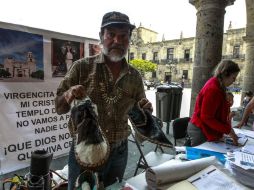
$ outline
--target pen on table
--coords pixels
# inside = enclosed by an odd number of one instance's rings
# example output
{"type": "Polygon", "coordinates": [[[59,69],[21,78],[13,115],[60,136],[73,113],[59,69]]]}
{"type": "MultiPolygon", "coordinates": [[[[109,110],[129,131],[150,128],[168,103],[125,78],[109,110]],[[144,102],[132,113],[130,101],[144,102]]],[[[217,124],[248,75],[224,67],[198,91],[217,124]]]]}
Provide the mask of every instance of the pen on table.
{"type": "Polygon", "coordinates": [[[217,169],[214,169],[212,170],[206,173],[209,174],[215,171],[217,169]]]}
{"type": "MultiPolygon", "coordinates": [[[[190,182],[191,183],[193,183],[201,179],[201,177],[199,177],[195,179],[190,182]]],[[[212,170],[207,172],[206,174],[209,174],[217,170],[215,169],[212,170]]]]}
{"type": "Polygon", "coordinates": [[[191,183],[193,183],[201,179],[201,177],[199,177],[195,179],[190,182],[191,183]]]}

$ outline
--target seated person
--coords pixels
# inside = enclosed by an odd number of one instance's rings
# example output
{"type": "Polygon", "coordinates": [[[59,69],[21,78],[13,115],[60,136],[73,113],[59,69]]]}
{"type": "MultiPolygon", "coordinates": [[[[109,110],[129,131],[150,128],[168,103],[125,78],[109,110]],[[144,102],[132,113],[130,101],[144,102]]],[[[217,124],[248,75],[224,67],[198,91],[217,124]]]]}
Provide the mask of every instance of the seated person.
{"type": "MultiPolygon", "coordinates": [[[[247,105],[250,101],[252,99],[253,95],[252,91],[247,91],[245,94],[245,96],[242,103],[243,107],[242,114],[242,118],[243,116],[243,114],[247,105]]],[[[247,125],[248,123],[248,121],[249,117],[248,117],[245,122],[244,125],[247,125]]]]}
{"type": "Polygon", "coordinates": [[[228,120],[231,125],[232,118],[235,116],[235,112],[230,110],[231,106],[232,107],[234,103],[234,96],[232,92],[228,91],[226,94],[226,98],[229,104],[229,111],[228,120]]]}
{"type": "Polygon", "coordinates": [[[221,139],[224,134],[228,134],[233,140],[233,144],[238,145],[237,139],[238,139],[228,120],[229,111],[230,107],[226,99],[226,87],[230,86],[235,80],[240,70],[239,66],[234,62],[230,60],[222,60],[218,65],[216,69],[214,77],[210,78],[203,87],[200,91],[197,97],[193,114],[191,119],[188,125],[187,131],[191,142],[191,146],[197,146],[207,141],[217,141],[221,139]]]}
{"type": "Polygon", "coordinates": [[[254,97],[252,97],[252,98],[249,102],[244,110],[244,112],[241,120],[236,127],[239,128],[240,128],[245,125],[247,120],[248,120],[249,116],[249,114],[253,112],[254,108],[254,97]]]}
{"type": "Polygon", "coordinates": [[[253,96],[253,95],[252,91],[247,91],[245,94],[245,96],[243,100],[243,107],[245,108],[250,101],[253,96]]]}

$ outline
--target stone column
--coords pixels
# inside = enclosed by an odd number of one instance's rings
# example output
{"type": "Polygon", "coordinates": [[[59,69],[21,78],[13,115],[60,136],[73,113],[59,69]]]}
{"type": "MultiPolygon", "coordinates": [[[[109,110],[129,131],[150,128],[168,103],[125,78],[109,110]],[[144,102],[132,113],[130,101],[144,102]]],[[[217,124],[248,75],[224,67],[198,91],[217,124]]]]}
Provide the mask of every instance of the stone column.
{"type": "Polygon", "coordinates": [[[254,0],[246,0],[246,8],[247,20],[246,31],[246,35],[243,39],[245,40],[246,44],[245,64],[244,68],[243,85],[243,93],[250,90],[250,91],[254,92],[254,0]]]}
{"type": "Polygon", "coordinates": [[[222,54],[223,35],[225,7],[233,4],[234,0],[189,0],[190,3],[196,7],[197,11],[196,37],[195,40],[195,52],[193,70],[192,86],[192,90],[190,108],[190,115],[192,115],[197,95],[206,82],[213,74],[213,72],[217,64],[220,62],[222,54]]]}

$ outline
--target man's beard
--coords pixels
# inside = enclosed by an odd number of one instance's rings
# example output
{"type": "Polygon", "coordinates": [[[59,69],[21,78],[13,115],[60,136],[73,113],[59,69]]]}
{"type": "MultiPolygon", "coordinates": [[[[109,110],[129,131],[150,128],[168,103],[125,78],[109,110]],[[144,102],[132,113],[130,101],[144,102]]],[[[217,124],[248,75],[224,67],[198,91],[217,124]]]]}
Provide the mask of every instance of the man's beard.
{"type": "Polygon", "coordinates": [[[115,48],[109,48],[103,47],[102,50],[103,54],[107,56],[110,60],[110,61],[115,62],[121,61],[125,56],[127,52],[127,49],[119,47],[121,48],[118,49],[122,49],[120,50],[124,52],[120,53],[109,52],[113,49],[115,48]]]}

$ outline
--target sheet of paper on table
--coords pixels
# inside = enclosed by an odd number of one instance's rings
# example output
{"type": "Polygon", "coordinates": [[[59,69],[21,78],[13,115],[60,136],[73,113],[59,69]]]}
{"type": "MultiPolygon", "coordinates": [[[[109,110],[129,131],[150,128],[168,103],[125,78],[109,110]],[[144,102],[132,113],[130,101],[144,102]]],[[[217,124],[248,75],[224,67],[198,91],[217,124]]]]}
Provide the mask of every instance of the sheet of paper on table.
{"type": "MultiPolygon", "coordinates": [[[[245,135],[241,133],[237,133],[236,135],[238,136],[238,146],[244,146],[248,140],[248,137],[245,135]]],[[[233,139],[231,137],[227,136],[225,136],[223,141],[227,144],[229,144],[233,145],[233,139]]]]}
{"type": "Polygon", "coordinates": [[[248,153],[254,155],[254,144],[247,144],[243,147],[242,148],[242,152],[248,153]]]}
{"type": "Polygon", "coordinates": [[[221,171],[216,167],[212,165],[190,177],[186,180],[184,180],[168,188],[167,190],[180,190],[184,189],[193,190],[213,190],[217,189],[230,190],[243,190],[244,188],[236,183],[233,179],[230,178],[221,171]]]}
{"type": "Polygon", "coordinates": [[[200,172],[189,178],[186,180],[188,181],[192,184],[198,189],[212,190],[216,189],[231,190],[239,190],[244,189],[237,184],[236,184],[234,180],[230,178],[217,168],[214,166],[212,165],[208,167],[200,172]]]}
{"type": "Polygon", "coordinates": [[[249,130],[245,129],[242,129],[234,128],[235,133],[239,133],[243,134],[249,138],[250,138],[254,139],[254,131],[249,130]]]}
{"type": "Polygon", "coordinates": [[[147,185],[149,188],[147,189],[164,189],[163,185],[167,186],[171,184],[187,178],[191,176],[212,164],[218,164],[218,162],[215,156],[209,156],[211,157],[202,158],[194,160],[184,162],[175,160],[171,160],[164,163],[160,165],[149,168],[146,171],[146,179],[147,185]]]}
{"type": "Polygon", "coordinates": [[[223,142],[206,142],[200,145],[195,147],[196,148],[207,150],[208,150],[214,151],[226,154],[228,152],[232,152],[237,150],[241,150],[241,147],[232,145],[231,144],[227,144],[223,142]]]}

